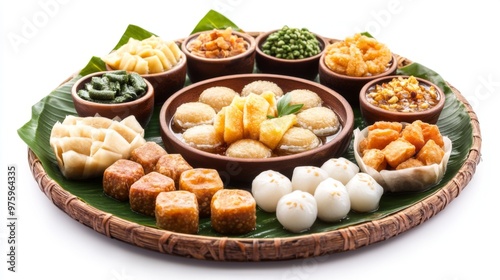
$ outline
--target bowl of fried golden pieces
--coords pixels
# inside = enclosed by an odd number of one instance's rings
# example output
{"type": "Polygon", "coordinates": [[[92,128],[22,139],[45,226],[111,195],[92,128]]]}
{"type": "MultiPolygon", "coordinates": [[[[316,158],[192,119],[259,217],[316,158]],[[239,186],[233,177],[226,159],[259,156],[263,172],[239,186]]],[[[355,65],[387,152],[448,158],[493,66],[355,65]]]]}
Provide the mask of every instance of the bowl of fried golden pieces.
{"type": "Polygon", "coordinates": [[[359,92],[366,83],[378,78],[390,75],[394,75],[397,69],[397,60],[395,56],[386,45],[369,36],[359,33],[357,33],[352,36],[348,37],[341,41],[334,42],[327,46],[320,59],[319,64],[319,79],[320,83],[333,89],[345,97],[352,106],[357,107],[359,104],[359,92]]]}
{"type": "Polygon", "coordinates": [[[256,65],[259,71],[263,73],[277,74],[298,77],[306,79],[313,80],[317,77],[320,57],[329,42],[323,37],[310,31],[306,28],[298,28],[285,26],[280,29],[262,33],[256,38],[257,47],[256,48],[256,65]]]}
{"type": "Polygon", "coordinates": [[[240,74],[209,79],[186,87],[169,98],[162,107],[160,113],[161,136],[165,146],[169,152],[181,154],[193,167],[209,167],[218,170],[225,183],[238,182],[249,183],[261,172],[271,169],[290,176],[297,165],[320,165],[330,158],[342,155],[349,146],[352,138],[354,119],[352,108],[346,100],[333,90],[309,80],[287,76],[271,74],[240,74]]]}
{"type": "Polygon", "coordinates": [[[436,124],[443,109],[445,104],[445,94],[437,85],[427,80],[413,76],[394,75],[376,79],[366,84],[361,90],[359,94],[360,110],[362,117],[367,124],[372,124],[377,121],[397,121],[411,123],[417,120],[432,124],[436,124]]]}
{"type": "Polygon", "coordinates": [[[193,83],[212,78],[226,75],[252,73],[254,69],[255,52],[256,44],[254,37],[246,33],[234,31],[231,27],[221,30],[216,29],[209,31],[202,31],[191,35],[182,42],[181,49],[186,56],[187,60],[187,74],[191,82],[193,83]]]}
{"type": "Polygon", "coordinates": [[[356,161],[361,171],[369,174],[383,187],[385,192],[415,192],[424,191],[434,186],[440,182],[445,174],[452,147],[452,142],[447,136],[442,135],[437,125],[424,122],[419,119],[410,123],[386,121],[378,121],[361,130],[357,129],[354,132],[354,153],[356,161]]]}

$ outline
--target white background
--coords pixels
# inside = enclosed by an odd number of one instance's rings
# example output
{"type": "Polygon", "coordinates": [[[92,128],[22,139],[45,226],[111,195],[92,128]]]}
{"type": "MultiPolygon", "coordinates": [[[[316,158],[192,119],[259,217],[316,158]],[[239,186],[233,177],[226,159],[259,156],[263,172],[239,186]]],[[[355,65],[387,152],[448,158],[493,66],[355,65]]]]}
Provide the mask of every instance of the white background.
{"type": "Polygon", "coordinates": [[[2,1],[0,5],[1,33],[0,83],[1,157],[0,175],[1,189],[0,263],[1,279],[94,279],[98,280],[167,279],[175,275],[192,279],[322,279],[433,279],[440,280],[499,279],[498,265],[500,244],[495,226],[498,222],[498,199],[500,195],[498,181],[492,174],[498,171],[499,154],[493,132],[498,129],[498,110],[500,87],[498,48],[499,24],[498,1],[489,0],[463,1],[419,1],[389,0],[367,1],[280,1],[218,0],[196,1],[114,1],[26,0],[22,1],[2,1]],[[427,66],[441,74],[445,79],[461,91],[472,104],[481,124],[483,157],[472,180],[459,196],[436,216],[419,226],[391,239],[354,251],[312,259],[261,263],[226,263],[192,260],[145,250],[104,236],[72,219],[54,205],[39,189],[28,168],[27,148],[15,131],[30,119],[31,106],[53,90],[58,84],[85,65],[92,55],[104,55],[114,47],[128,24],[136,24],[165,38],[176,39],[186,37],[209,9],[218,10],[246,31],[266,31],[284,26],[305,27],[326,37],[343,38],[359,31],[368,31],[390,47],[395,52],[427,66]],[[17,214],[19,219],[16,237],[18,244],[16,273],[7,271],[6,173],[9,163],[18,166],[17,214]]]}

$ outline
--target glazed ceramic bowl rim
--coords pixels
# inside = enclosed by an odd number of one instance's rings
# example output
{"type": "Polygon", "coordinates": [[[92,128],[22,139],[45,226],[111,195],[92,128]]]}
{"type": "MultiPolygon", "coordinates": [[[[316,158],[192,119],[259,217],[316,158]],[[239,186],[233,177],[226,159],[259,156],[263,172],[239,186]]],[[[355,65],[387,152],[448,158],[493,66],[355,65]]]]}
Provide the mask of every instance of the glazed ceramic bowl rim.
{"type": "Polygon", "coordinates": [[[324,51],[320,59],[319,66],[319,71],[323,71],[324,74],[330,75],[339,78],[337,79],[342,79],[356,81],[360,82],[365,81],[372,81],[370,80],[386,77],[390,73],[394,72],[398,68],[397,58],[395,54],[391,52],[391,57],[390,66],[383,72],[375,75],[369,76],[356,77],[338,73],[330,69],[326,64],[325,60],[327,55],[327,51],[324,51]]]}
{"type": "Polygon", "coordinates": [[[115,103],[111,104],[95,102],[86,100],[80,97],[77,93],[77,89],[82,85],[84,86],[86,82],[90,82],[90,78],[96,76],[101,76],[105,73],[113,72],[118,70],[113,70],[109,71],[103,71],[91,73],[84,76],[77,80],[71,89],[71,93],[72,97],[80,103],[86,106],[99,108],[103,110],[111,108],[123,108],[131,106],[140,104],[146,100],[154,96],[154,89],[151,83],[144,78],[143,79],[147,85],[147,89],[145,93],[140,97],[134,100],[128,101],[129,102],[115,103]]]}
{"type": "Polygon", "coordinates": [[[268,36],[282,29],[276,29],[267,32],[261,33],[256,37],[256,52],[262,57],[279,62],[279,63],[292,64],[296,63],[316,60],[321,58],[326,49],[330,42],[324,37],[316,33],[310,32],[319,40],[320,46],[322,45],[321,51],[316,55],[300,59],[289,59],[279,58],[264,53],[261,48],[268,36]]]}
{"type": "Polygon", "coordinates": [[[258,163],[258,162],[275,163],[310,156],[320,151],[325,150],[340,142],[347,136],[352,134],[354,123],[354,114],[352,108],[343,96],[331,89],[316,82],[295,77],[273,74],[241,74],[231,75],[208,79],[191,85],[184,88],[175,93],[170,97],[166,101],[162,106],[159,114],[160,122],[160,129],[166,134],[168,138],[192,153],[198,154],[210,160],[210,159],[225,160],[229,162],[242,162],[249,163],[253,162],[258,163]],[[251,77],[257,80],[262,80],[268,78],[278,78],[292,80],[313,85],[330,93],[342,104],[346,112],[346,118],[340,121],[343,125],[341,130],[335,138],[329,142],[319,147],[303,152],[295,154],[261,159],[251,158],[234,158],[223,155],[216,154],[200,150],[190,146],[174,135],[170,125],[171,119],[166,120],[166,113],[171,103],[182,94],[202,85],[228,79],[246,78],[251,77]]]}
{"type": "Polygon", "coordinates": [[[432,115],[441,111],[444,107],[446,98],[444,93],[442,89],[435,84],[428,80],[421,78],[415,77],[420,83],[426,84],[435,88],[439,96],[439,100],[437,104],[433,107],[427,110],[419,112],[397,112],[385,110],[374,105],[369,103],[366,97],[366,94],[369,88],[384,81],[389,81],[395,78],[401,77],[409,79],[410,75],[392,75],[390,76],[381,77],[367,83],[363,87],[360,91],[359,98],[361,107],[373,114],[380,114],[389,115],[397,117],[415,117],[417,118],[423,116],[432,115]]]}
{"type": "Polygon", "coordinates": [[[230,57],[222,58],[208,58],[194,55],[188,50],[187,45],[189,42],[197,38],[200,34],[210,32],[212,31],[201,31],[190,35],[182,41],[181,48],[182,52],[185,54],[186,58],[204,62],[215,63],[223,63],[239,59],[247,56],[255,52],[256,47],[256,43],[255,38],[251,35],[247,33],[232,30],[232,34],[236,35],[242,38],[249,43],[248,48],[243,52],[239,54],[230,57]]]}

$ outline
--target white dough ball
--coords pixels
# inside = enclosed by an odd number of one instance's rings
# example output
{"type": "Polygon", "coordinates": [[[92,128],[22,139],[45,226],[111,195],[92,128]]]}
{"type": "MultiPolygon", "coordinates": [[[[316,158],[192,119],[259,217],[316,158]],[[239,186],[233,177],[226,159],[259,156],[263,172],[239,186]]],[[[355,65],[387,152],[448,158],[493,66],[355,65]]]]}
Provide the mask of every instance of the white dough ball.
{"type": "Polygon", "coordinates": [[[289,178],[280,173],[276,171],[271,170],[267,170],[262,172],[254,178],[252,182],[252,186],[251,191],[255,199],[258,206],[263,210],[267,212],[275,212],[279,199],[284,195],[292,192],[292,184],[289,178]]]}
{"type": "Polygon", "coordinates": [[[334,222],[339,221],[345,218],[351,209],[351,205],[349,195],[346,186],[339,181],[332,178],[328,178],[321,182],[316,189],[314,196],[316,200],[318,208],[318,218],[324,221],[329,222],[334,222]]]}
{"type": "Polygon", "coordinates": [[[347,191],[348,191],[351,203],[351,207],[354,211],[361,212],[371,212],[377,210],[379,206],[379,203],[384,191],[382,186],[375,181],[371,176],[365,173],[357,173],[346,185],[347,191]]]}
{"type": "Polygon", "coordinates": [[[326,161],[320,168],[324,170],[328,173],[330,177],[337,180],[346,185],[349,181],[355,174],[359,173],[359,167],[354,163],[343,157],[333,158],[326,161]]]}
{"type": "Polygon", "coordinates": [[[318,184],[329,177],[329,174],[324,170],[318,167],[312,166],[298,166],[294,168],[291,180],[293,190],[300,190],[305,191],[313,195],[318,184]]]}
{"type": "Polygon", "coordinates": [[[310,193],[298,190],[292,192],[283,196],[278,202],[276,210],[276,215],[278,220],[283,227],[288,230],[296,233],[308,230],[314,223],[317,217],[318,210],[316,201],[310,193]]]}

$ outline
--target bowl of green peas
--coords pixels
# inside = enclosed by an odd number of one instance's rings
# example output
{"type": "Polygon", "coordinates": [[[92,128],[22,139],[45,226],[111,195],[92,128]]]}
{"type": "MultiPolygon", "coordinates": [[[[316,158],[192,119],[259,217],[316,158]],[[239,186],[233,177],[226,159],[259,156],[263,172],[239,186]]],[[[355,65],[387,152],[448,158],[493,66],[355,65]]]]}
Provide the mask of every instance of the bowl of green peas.
{"type": "Polygon", "coordinates": [[[123,70],[112,70],[92,73],[82,77],[76,81],[71,90],[72,98],[75,109],[78,115],[82,117],[88,117],[99,116],[112,119],[115,118],[123,119],[133,114],[142,127],[146,127],[152,116],[154,108],[154,89],[151,83],[136,73],[123,70]]]}
{"type": "Polygon", "coordinates": [[[297,77],[310,80],[314,80],[318,74],[319,60],[325,48],[329,43],[327,39],[317,34],[310,31],[306,28],[297,28],[285,26],[279,29],[259,34],[256,39],[257,44],[255,61],[257,69],[263,73],[277,74],[297,77]]]}

